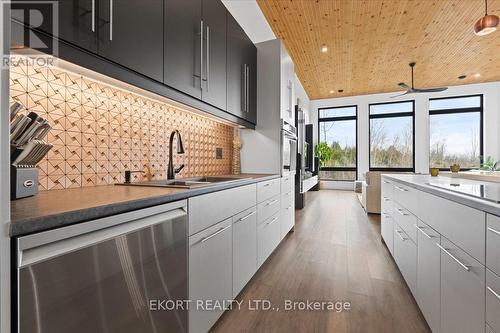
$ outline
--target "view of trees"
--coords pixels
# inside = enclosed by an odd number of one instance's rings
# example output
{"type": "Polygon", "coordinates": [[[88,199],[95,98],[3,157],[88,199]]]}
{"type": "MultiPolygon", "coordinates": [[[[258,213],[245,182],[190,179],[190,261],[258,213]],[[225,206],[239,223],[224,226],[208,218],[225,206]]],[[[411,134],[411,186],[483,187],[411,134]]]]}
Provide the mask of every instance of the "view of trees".
{"type": "Polygon", "coordinates": [[[459,122],[455,122],[455,126],[449,126],[449,120],[450,116],[446,117],[449,119],[437,119],[434,122],[431,117],[430,138],[430,167],[447,168],[454,163],[458,164],[463,168],[478,168],[480,165],[480,151],[479,128],[479,117],[476,115],[477,120],[471,119],[470,115],[461,116],[462,119],[459,122]],[[448,125],[442,123],[448,120],[448,125]],[[458,128],[457,123],[461,128],[458,128]]]}
{"type": "Polygon", "coordinates": [[[382,118],[370,120],[370,161],[371,167],[396,168],[411,168],[413,165],[413,128],[411,117],[403,117],[399,118],[382,118]]]}

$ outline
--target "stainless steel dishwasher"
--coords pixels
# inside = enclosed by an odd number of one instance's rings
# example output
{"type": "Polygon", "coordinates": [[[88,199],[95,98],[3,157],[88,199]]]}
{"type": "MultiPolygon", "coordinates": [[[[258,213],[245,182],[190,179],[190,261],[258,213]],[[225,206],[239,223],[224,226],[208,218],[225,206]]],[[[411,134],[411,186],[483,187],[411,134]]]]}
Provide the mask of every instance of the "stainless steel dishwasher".
{"type": "Polygon", "coordinates": [[[174,300],[180,305],[188,296],[188,263],[187,200],[176,202],[122,214],[17,238],[17,331],[23,333],[108,333],[187,332],[187,310],[182,306],[172,307],[174,300]],[[151,304],[156,304],[155,311],[151,311],[151,304]]]}

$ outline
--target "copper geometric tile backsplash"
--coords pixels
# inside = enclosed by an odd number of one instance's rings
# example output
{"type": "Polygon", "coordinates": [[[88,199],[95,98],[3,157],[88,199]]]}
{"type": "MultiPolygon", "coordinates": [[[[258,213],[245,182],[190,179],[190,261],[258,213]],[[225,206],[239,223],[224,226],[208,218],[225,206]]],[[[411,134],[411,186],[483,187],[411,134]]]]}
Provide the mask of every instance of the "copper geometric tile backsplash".
{"type": "MultiPolygon", "coordinates": [[[[177,129],[181,132],[186,154],[175,156],[174,161],[176,165],[184,163],[185,167],[178,176],[185,177],[204,175],[230,174],[234,131],[234,127],[209,118],[179,109],[162,101],[156,100],[123,90],[58,68],[20,63],[10,67],[10,88],[11,100],[20,102],[27,110],[36,112],[41,116],[47,118],[53,127],[46,140],[55,146],[39,165],[40,190],[47,190],[110,184],[124,181],[124,170],[144,170],[148,165],[155,179],[166,178],[168,139],[172,130],[177,129]],[[215,159],[216,146],[223,148],[223,159],[215,159]]],[[[134,178],[142,177],[135,173],[134,178]]]]}

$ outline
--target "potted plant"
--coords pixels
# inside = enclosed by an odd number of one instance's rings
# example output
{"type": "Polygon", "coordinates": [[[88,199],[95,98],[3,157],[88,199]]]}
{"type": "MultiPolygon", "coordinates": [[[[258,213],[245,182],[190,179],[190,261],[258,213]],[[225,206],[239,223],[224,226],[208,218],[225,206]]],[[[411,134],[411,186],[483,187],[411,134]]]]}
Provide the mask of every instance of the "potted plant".
{"type": "Polygon", "coordinates": [[[488,156],[482,164],[481,162],[481,165],[480,170],[493,172],[496,171],[500,171],[500,161],[496,161],[490,156],[488,156]]]}
{"type": "Polygon", "coordinates": [[[333,151],[329,145],[325,142],[321,142],[316,145],[314,149],[315,155],[319,162],[319,166],[318,171],[319,173],[320,168],[325,165],[327,161],[331,159],[333,155],[333,151]]]}

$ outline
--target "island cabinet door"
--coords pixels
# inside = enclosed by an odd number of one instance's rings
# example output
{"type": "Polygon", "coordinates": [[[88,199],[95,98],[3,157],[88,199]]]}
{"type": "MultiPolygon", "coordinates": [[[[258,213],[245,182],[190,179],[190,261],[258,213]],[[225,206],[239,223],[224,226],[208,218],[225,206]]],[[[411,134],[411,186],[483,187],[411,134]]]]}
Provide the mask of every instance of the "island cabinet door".
{"type": "Polygon", "coordinates": [[[485,267],[478,262],[444,237],[441,238],[441,332],[446,333],[469,332],[484,332],[485,324],[485,267]]]}
{"type": "Polygon", "coordinates": [[[440,248],[436,245],[440,243],[440,234],[419,220],[416,227],[418,232],[417,237],[417,295],[416,299],[423,314],[429,326],[434,333],[440,332],[440,260],[440,248]]]}
{"type": "Polygon", "coordinates": [[[381,235],[390,253],[394,256],[394,249],[393,245],[394,233],[394,223],[392,218],[390,214],[384,212],[382,213],[381,222],[381,235]]]}
{"type": "Polygon", "coordinates": [[[189,331],[194,333],[207,332],[219,318],[228,305],[227,301],[232,299],[232,217],[189,237],[189,243],[190,247],[189,252],[189,299],[192,301],[189,308],[189,331]]]}

